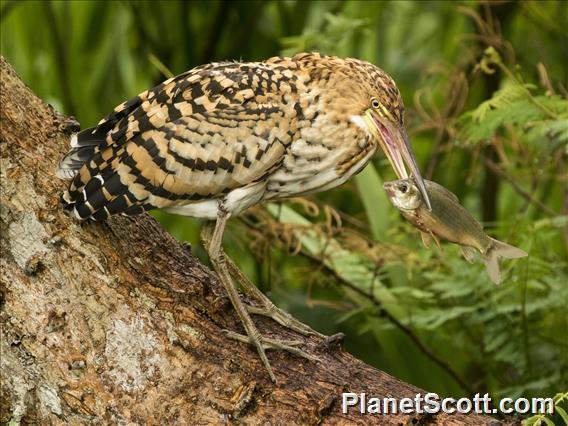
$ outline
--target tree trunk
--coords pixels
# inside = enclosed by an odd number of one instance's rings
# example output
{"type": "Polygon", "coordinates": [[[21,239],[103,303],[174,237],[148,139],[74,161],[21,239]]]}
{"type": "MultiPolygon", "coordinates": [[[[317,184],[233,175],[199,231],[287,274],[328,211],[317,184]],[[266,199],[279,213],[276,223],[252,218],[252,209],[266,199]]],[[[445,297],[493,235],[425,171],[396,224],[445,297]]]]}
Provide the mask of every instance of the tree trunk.
{"type": "Polygon", "coordinates": [[[57,163],[67,149],[69,136],[65,119],[33,94],[2,57],[1,62],[1,178],[2,286],[0,295],[2,396],[0,406],[0,422],[43,424],[216,424],[231,422],[247,424],[442,424],[446,425],[493,424],[493,419],[476,415],[361,415],[355,406],[345,415],[341,413],[341,392],[364,392],[375,397],[411,397],[423,391],[362,363],[338,347],[328,347],[318,338],[293,335],[268,319],[254,317],[261,330],[273,337],[303,340],[303,348],[322,359],[318,364],[283,353],[269,353],[279,384],[272,385],[254,349],[223,337],[222,329],[240,330],[240,325],[216,276],[193,256],[187,246],[176,241],[147,214],[134,218],[116,217],[104,223],[79,223],[63,213],[58,199],[66,184],[54,176],[57,163]]]}

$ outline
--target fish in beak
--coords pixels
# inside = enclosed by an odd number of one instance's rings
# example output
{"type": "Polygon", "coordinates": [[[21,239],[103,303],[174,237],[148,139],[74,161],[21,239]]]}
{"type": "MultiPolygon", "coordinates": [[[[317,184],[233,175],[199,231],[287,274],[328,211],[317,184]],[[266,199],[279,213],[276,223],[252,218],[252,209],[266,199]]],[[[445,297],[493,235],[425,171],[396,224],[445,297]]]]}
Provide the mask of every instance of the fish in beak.
{"type": "Polygon", "coordinates": [[[381,117],[373,110],[368,110],[366,114],[367,121],[372,134],[377,138],[382,149],[399,179],[405,179],[409,178],[405,165],[410,169],[410,172],[415,181],[420,193],[424,200],[429,210],[431,210],[431,206],[424,181],[418,168],[414,154],[410,145],[406,131],[403,127],[386,118],[381,117]]]}

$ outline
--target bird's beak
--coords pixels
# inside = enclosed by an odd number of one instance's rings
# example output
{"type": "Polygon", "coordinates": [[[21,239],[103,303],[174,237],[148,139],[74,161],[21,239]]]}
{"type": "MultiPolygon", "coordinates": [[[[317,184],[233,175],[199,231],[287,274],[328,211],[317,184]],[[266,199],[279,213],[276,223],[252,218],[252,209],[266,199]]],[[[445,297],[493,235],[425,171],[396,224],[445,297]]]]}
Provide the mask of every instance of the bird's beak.
{"type": "Polygon", "coordinates": [[[398,124],[394,124],[391,120],[381,117],[373,110],[368,110],[366,116],[370,125],[371,132],[376,136],[382,149],[399,179],[405,179],[409,178],[405,165],[409,167],[410,171],[429,210],[431,210],[431,204],[426,189],[424,181],[421,175],[405,129],[398,124]]]}

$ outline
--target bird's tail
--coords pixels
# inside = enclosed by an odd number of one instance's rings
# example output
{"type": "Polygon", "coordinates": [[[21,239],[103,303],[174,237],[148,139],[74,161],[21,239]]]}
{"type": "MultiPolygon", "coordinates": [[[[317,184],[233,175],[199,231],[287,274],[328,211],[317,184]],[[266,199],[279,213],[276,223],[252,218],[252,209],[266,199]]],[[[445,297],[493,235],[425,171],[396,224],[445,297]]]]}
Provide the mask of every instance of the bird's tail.
{"type": "Polygon", "coordinates": [[[528,255],[526,252],[518,248],[495,239],[491,238],[491,245],[484,256],[484,260],[488,274],[492,282],[496,284],[500,284],[500,270],[498,262],[499,258],[511,259],[524,257],[528,255]]]}
{"type": "Polygon", "coordinates": [[[105,143],[105,135],[95,127],[86,129],[72,135],[70,141],[70,150],[60,162],[56,173],[57,177],[64,179],[74,177],[85,163],[95,155],[97,148],[105,143]]]}

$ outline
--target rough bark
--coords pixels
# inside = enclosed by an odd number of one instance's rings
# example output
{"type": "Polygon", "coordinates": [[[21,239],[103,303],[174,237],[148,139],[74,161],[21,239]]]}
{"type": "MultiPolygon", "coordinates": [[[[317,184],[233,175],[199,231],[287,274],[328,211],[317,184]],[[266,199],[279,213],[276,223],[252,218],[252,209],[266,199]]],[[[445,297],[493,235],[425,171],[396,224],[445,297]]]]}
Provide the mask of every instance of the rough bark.
{"type": "Polygon", "coordinates": [[[240,325],[216,276],[192,256],[189,249],[172,238],[148,214],[136,218],[116,217],[105,223],[80,223],[64,215],[58,199],[66,184],[53,176],[58,159],[66,152],[69,137],[64,128],[64,118],[40,100],[22,83],[7,62],[1,58],[1,178],[2,286],[0,295],[2,396],[0,406],[0,422],[43,424],[220,424],[228,422],[248,424],[443,424],[448,425],[493,424],[491,417],[448,415],[362,416],[352,408],[347,415],[341,415],[341,393],[347,391],[377,396],[412,397],[421,390],[362,363],[339,348],[326,348],[321,339],[290,334],[269,320],[255,318],[261,330],[271,336],[304,340],[304,348],[323,360],[317,364],[282,353],[269,353],[279,384],[271,384],[255,351],[246,345],[227,340],[220,331],[225,328],[239,331],[240,325]]]}

